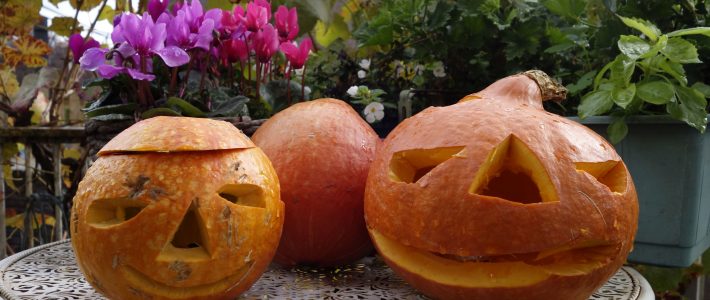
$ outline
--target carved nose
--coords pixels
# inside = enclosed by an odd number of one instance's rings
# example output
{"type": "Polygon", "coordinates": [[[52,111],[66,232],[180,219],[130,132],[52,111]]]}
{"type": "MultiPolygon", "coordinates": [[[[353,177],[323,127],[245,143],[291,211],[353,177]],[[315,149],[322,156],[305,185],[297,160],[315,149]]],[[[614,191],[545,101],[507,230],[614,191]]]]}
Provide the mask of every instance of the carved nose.
{"type": "Polygon", "coordinates": [[[157,260],[168,261],[200,261],[210,259],[210,253],[207,248],[206,239],[207,234],[205,230],[205,223],[198,211],[198,199],[194,199],[189,208],[183,217],[180,224],[170,240],[170,243],[165,246],[157,260]]]}

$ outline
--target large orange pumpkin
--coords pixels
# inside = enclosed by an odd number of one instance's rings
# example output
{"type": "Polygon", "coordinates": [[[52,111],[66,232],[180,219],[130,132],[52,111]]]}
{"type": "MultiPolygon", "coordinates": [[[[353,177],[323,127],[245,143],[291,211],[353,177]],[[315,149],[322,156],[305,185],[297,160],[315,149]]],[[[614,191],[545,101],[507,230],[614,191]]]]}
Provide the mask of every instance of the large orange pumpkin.
{"type": "Polygon", "coordinates": [[[365,210],[368,229],[378,251],[393,269],[416,288],[436,299],[586,299],[620,267],[631,249],[637,225],[638,211],[637,196],[630,174],[612,146],[592,131],[574,122],[546,112],[542,108],[542,95],[560,95],[551,80],[540,72],[530,72],[503,79],[452,106],[429,108],[401,123],[386,139],[371,168],[365,196],[365,210]]]}
{"type": "Polygon", "coordinates": [[[278,179],[266,156],[230,123],[205,119],[158,117],[139,122],[118,135],[105,146],[79,186],[74,202],[71,220],[72,242],[80,268],[91,285],[111,299],[232,299],[245,290],[259,278],[273,257],[280,236],[284,214],[284,205],[279,199],[278,179]]]}
{"type": "Polygon", "coordinates": [[[370,126],[347,104],[342,101],[333,99],[321,99],[296,104],[274,115],[257,130],[252,139],[270,158],[279,177],[281,185],[281,197],[286,204],[286,214],[283,234],[274,261],[285,265],[304,264],[324,266],[332,266],[351,261],[361,257],[372,251],[372,246],[366,230],[363,214],[363,198],[366,179],[379,139],[370,126]]]}

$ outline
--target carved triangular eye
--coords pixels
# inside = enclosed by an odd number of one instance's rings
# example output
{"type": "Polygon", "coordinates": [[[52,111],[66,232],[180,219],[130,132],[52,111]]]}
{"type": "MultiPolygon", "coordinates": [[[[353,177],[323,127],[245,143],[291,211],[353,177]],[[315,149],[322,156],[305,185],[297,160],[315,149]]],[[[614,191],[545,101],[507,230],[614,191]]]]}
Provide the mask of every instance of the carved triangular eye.
{"type": "Polygon", "coordinates": [[[408,183],[412,183],[416,182],[427,174],[437,166],[451,158],[461,154],[464,148],[463,146],[458,146],[454,147],[446,147],[430,149],[416,149],[400,151],[393,154],[390,164],[389,176],[392,181],[408,183]]]}
{"type": "Polygon", "coordinates": [[[218,191],[219,196],[232,203],[239,205],[262,208],[266,207],[265,201],[263,197],[261,187],[251,184],[228,184],[221,187],[218,191]]]}
{"type": "Polygon", "coordinates": [[[519,139],[515,135],[510,135],[491,151],[480,167],[469,189],[469,193],[474,194],[500,198],[506,200],[526,204],[559,201],[555,188],[545,168],[535,154],[519,139]]]}
{"type": "Polygon", "coordinates": [[[600,162],[576,162],[575,165],[578,172],[585,172],[596,178],[601,183],[608,187],[613,193],[621,193],[625,192],[627,183],[627,173],[623,163],[611,160],[610,161],[600,162]]]}
{"type": "Polygon", "coordinates": [[[87,223],[97,227],[106,227],[122,223],[131,219],[141,212],[146,205],[136,200],[128,198],[119,198],[115,199],[102,199],[94,200],[89,207],[86,215],[87,223]]]}

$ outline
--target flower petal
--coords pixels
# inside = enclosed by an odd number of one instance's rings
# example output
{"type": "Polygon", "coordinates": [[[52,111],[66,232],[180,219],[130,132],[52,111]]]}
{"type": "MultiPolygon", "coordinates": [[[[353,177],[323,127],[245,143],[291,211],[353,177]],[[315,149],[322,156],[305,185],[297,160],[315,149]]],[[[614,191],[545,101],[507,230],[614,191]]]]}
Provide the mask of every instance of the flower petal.
{"type": "Polygon", "coordinates": [[[104,65],[99,66],[97,70],[98,75],[102,77],[103,78],[109,79],[114,77],[119,74],[124,72],[126,68],[122,67],[117,67],[112,65],[108,65],[104,64],[104,65]]]}
{"type": "Polygon", "coordinates": [[[371,113],[367,113],[366,116],[366,121],[369,123],[374,123],[376,121],[375,116],[375,115],[371,113]]]}
{"type": "Polygon", "coordinates": [[[133,79],[140,80],[147,80],[151,81],[155,79],[155,75],[151,74],[143,73],[135,69],[129,68],[125,68],[128,73],[133,79]]]}
{"type": "Polygon", "coordinates": [[[106,54],[108,51],[108,49],[100,48],[91,48],[86,51],[81,57],[79,61],[80,65],[82,69],[90,71],[94,71],[100,66],[105,64],[106,58],[106,54]]]}
{"type": "Polygon", "coordinates": [[[190,58],[186,51],[176,46],[169,46],[157,51],[153,52],[161,57],[166,64],[171,67],[175,67],[180,66],[186,64],[190,58]]]}

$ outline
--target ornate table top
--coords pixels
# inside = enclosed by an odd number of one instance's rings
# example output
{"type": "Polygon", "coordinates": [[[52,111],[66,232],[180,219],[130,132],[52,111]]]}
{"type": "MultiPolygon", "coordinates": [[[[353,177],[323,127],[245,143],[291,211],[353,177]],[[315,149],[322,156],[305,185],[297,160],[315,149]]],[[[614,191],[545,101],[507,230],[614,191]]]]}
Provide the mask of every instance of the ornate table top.
{"type": "MultiPolygon", "coordinates": [[[[365,258],[353,264],[336,269],[281,268],[273,264],[263,275],[240,299],[428,299],[412,288],[397,276],[381,260],[374,258],[365,258]]],[[[0,261],[0,296],[6,300],[23,299],[105,299],[86,282],[75,261],[74,254],[69,241],[62,241],[30,249],[19,253],[0,261]]],[[[644,278],[631,268],[623,267],[589,299],[638,300],[654,299],[653,293],[650,286],[644,278]]]]}

